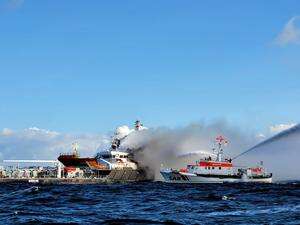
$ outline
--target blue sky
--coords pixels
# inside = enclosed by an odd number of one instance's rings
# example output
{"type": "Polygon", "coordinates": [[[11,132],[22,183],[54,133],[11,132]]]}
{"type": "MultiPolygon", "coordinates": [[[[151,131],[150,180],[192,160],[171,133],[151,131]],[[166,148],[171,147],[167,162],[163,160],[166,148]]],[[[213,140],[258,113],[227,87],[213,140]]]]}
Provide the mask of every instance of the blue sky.
{"type": "Polygon", "coordinates": [[[275,124],[298,122],[300,113],[300,18],[300,1],[174,1],[66,1],[0,0],[0,128],[22,129],[34,126],[52,130],[67,132],[105,132],[123,124],[131,124],[137,117],[151,127],[160,126],[181,126],[194,121],[225,119],[236,125],[256,130],[261,130],[275,124]]]}

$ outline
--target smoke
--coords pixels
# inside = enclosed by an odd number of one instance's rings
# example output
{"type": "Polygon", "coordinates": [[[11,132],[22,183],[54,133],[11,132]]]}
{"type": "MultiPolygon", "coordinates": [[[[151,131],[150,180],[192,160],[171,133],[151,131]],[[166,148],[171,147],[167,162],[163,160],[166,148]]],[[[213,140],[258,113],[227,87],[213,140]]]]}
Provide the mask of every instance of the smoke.
{"type": "Polygon", "coordinates": [[[187,164],[199,159],[203,155],[212,154],[212,148],[216,136],[222,134],[231,142],[225,150],[226,155],[233,156],[239,153],[242,149],[246,149],[258,142],[254,134],[250,134],[236,127],[231,126],[225,121],[218,121],[211,123],[194,123],[185,127],[175,128],[166,128],[162,127],[154,129],[145,130],[131,133],[124,141],[121,146],[122,148],[135,149],[134,154],[135,160],[142,166],[148,168],[148,176],[154,176],[157,181],[161,179],[159,172],[162,166],[165,167],[178,168],[183,167],[187,164]]]}
{"type": "Polygon", "coordinates": [[[260,160],[264,161],[265,166],[268,170],[274,174],[274,180],[300,180],[300,166],[299,162],[300,150],[300,124],[297,125],[278,134],[256,145],[240,155],[237,160],[240,164],[252,164],[260,160]]]}
{"type": "Polygon", "coordinates": [[[125,125],[126,126],[121,126],[116,129],[115,134],[115,138],[120,139],[122,139],[129,135],[129,134],[134,131],[132,130],[127,126],[125,125]]]}

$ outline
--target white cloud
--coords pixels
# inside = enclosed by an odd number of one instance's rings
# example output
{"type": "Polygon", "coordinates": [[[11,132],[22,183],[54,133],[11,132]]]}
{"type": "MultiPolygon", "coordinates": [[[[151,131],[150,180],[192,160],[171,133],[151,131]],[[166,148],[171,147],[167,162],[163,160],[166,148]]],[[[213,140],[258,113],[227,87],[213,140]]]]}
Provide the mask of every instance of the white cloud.
{"type": "Polygon", "coordinates": [[[79,146],[79,153],[83,156],[93,156],[98,150],[98,148],[105,148],[109,143],[109,138],[104,135],[94,134],[77,134],[60,133],[53,131],[33,127],[19,131],[13,131],[7,128],[3,129],[0,133],[0,153],[1,159],[56,159],[60,153],[71,152],[72,144],[74,142],[78,142],[79,146]]]}
{"type": "Polygon", "coordinates": [[[279,35],[277,37],[275,41],[275,43],[279,45],[296,44],[300,44],[300,27],[297,26],[297,21],[300,20],[300,16],[294,16],[286,23],[283,29],[279,35]]]}
{"type": "Polygon", "coordinates": [[[7,0],[3,1],[0,5],[0,9],[9,10],[9,11],[11,10],[15,10],[21,7],[22,7],[22,6],[25,2],[25,0],[7,0]]]}
{"type": "Polygon", "coordinates": [[[296,123],[292,123],[288,124],[281,124],[275,125],[270,127],[270,133],[273,134],[281,132],[290,128],[296,125],[296,123]]]}
{"type": "Polygon", "coordinates": [[[29,128],[28,128],[23,131],[24,135],[31,136],[41,135],[43,136],[50,137],[54,137],[59,135],[61,133],[55,132],[57,131],[52,131],[44,129],[42,129],[35,127],[31,127],[29,128]]]}
{"type": "Polygon", "coordinates": [[[266,135],[262,133],[260,133],[256,135],[256,138],[259,140],[265,139],[266,137],[266,135]]]}
{"type": "Polygon", "coordinates": [[[19,8],[24,4],[25,0],[9,0],[8,6],[9,4],[10,9],[15,9],[19,8]]]}
{"type": "Polygon", "coordinates": [[[11,129],[7,128],[3,128],[2,132],[0,134],[4,136],[8,136],[13,134],[13,131],[11,129]]]}

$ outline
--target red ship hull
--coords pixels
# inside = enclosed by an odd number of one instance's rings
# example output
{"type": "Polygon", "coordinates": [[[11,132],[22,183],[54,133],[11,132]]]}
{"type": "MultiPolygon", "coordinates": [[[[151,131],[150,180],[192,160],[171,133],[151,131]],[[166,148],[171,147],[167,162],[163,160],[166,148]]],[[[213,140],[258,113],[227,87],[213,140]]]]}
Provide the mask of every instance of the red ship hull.
{"type": "Polygon", "coordinates": [[[96,158],[81,158],[75,155],[60,155],[58,158],[59,161],[66,167],[88,167],[88,162],[97,163],[97,162],[96,158]]]}

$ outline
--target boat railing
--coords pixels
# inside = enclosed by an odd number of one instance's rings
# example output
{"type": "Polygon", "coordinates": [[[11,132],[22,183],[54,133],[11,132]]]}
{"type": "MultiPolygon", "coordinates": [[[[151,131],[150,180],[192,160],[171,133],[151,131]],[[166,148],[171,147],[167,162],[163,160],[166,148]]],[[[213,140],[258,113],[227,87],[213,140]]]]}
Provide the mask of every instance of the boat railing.
{"type": "Polygon", "coordinates": [[[73,152],[69,152],[65,153],[61,153],[58,155],[63,156],[78,156],[78,154],[76,154],[73,152]]]}

